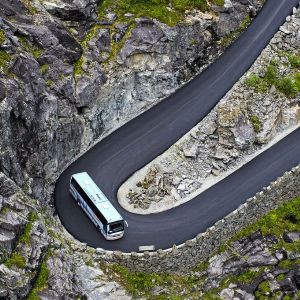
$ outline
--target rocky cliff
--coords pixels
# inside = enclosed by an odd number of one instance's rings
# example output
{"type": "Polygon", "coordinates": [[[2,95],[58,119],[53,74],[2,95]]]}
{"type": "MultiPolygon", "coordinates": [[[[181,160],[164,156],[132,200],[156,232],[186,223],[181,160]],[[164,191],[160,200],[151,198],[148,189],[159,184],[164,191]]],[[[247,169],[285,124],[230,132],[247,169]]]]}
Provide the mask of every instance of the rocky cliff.
{"type": "MultiPolygon", "coordinates": [[[[63,168],[77,155],[85,150],[93,143],[162,99],[188,80],[219,55],[224,44],[233,39],[240,26],[245,26],[250,17],[254,16],[262,3],[237,0],[216,4],[212,1],[209,8],[204,12],[194,8],[183,13],[179,24],[171,27],[160,20],[138,17],[133,13],[121,13],[113,6],[108,8],[97,0],[65,1],[36,1],[14,0],[0,3],[0,68],[1,154],[0,169],[11,178],[29,194],[44,201],[49,201],[47,194],[49,187],[63,168]]],[[[176,9],[169,6],[167,11],[176,9]]]]}
{"type": "Polygon", "coordinates": [[[120,203],[131,211],[139,213],[148,213],[162,211],[184,203],[225,177],[262,152],[295,129],[300,126],[300,88],[299,73],[300,61],[299,50],[300,14],[295,9],[295,14],[288,19],[250,69],[235,85],[206,117],[181,139],[163,154],[134,175],[130,180],[121,187],[119,194],[120,203]]]}
{"type": "Polygon", "coordinates": [[[51,188],[60,171],[73,159],[96,141],[161,100],[194,76],[215,59],[222,51],[245,27],[261,6],[262,1],[247,1],[241,0],[211,1],[203,6],[185,6],[176,1],[163,1],[165,15],[170,14],[170,19],[161,18],[153,13],[141,15],[126,5],[123,11],[116,5],[106,5],[108,1],[86,0],[70,1],[58,0],[52,1],[5,0],[0,3],[0,170],[0,251],[1,256],[0,277],[0,297],[6,299],[39,298],[48,299],[86,297],[90,299],[100,298],[127,299],[126,293],[107,272],[102,263],[93,261],[91,250],[74,241],[63,229],[57,219],[52,216],[53,209],[45,203],[51,203],[51,188]]]}

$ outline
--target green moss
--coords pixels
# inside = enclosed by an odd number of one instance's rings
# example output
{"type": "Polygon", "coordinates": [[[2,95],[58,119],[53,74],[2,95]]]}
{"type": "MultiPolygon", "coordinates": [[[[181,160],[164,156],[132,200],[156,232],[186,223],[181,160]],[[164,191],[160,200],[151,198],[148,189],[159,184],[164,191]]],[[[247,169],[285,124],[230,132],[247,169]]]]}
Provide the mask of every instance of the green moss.
{"type": "Polygon", "coordinates": [[[262,281],[264,282],[260,283],[258,288],[262,293],[266,293],[270,292],[270,288],[269,283],[268,281],[262,281]]]}
{"type": "Polygon", "coordinates": [[[5,32],[2,30],[0,30],[0,45],[4,43],[6,39],[5,32]]]}
{"type": "Polygon", "coordinates": [[[149,274],[141,272],[131,272],[123,266],[118,265],[117,264],[104,267],[109,275],[114,277],[114,279],[120,282],[133,297],[140,297],[146,299],[171,299],[175,300],[180,299],[186,299],[187,297],[191,297],[191,299],[197,299],[199,292],[195,291],[194,286],[201,287],[203,284],[203,280],[193,276],[187,276],[163,273],[164,274],[157,274],[155,273],[149,274]],[[154,287],[159,287],[167,290],[167,294],[163,293],[160,295],[154,296],[151,292],[154,287]],[[182,296],[179,296],[184,289],[186,295],[182,296]]]}
{"type": "Polygon", "coordinates": [[[249,283],[253,282],[253,280],[261,275],[264,271],[264,267],[260,267],[257,271],[256,269],[255,271],[250,269],[245,271],[241,274],[233,276],[232,277],[231,275],[230,282],[239,283],[249,283]]]}
{"type": "Polygon", "coordinates": [[[290,269],[296,264],[292,261],[288,260],[282,260],[278,265],[280,268],[285,269],[290,269]]]}
{"type": "Polygon", "coordinates": [[[47,287],[47,283],[49,276],[49,271],[46,265],[46,259],[44,259],[41,264],[40,268],[38,272],[37,277],[32,289],[29,294],[27,299],[30,300],[39,300],[40,298],[38,294],[41,291],[45,288],[47,287]]]}
{"type": "Polygon", "coordinates": [[[10,258],[7,259],[4,264],[9,268],[12,268],[10,267],[15,266],[20,269],[24,269],[26,266],[26,261],[24,257],[20,254],[16,252],[13,252],[10,258]]]}
{"type": "MultiPolygon", "coordinates": [[[[207,261],[198,265],[193,271],[200,273],[197,276],[177,275],[164,273],[160,274],[153,273],[149,274],[139,272],[133,273],[127,269],[119,265],[107,266],[103,267],[109,275],[119,282],[135,297],[140,297],[145,299],[208,299],[220,299],[219,293],[231,283],[242,284],[248,284],[261,277],[263,273],[274,268],[270,266],[268,267],[263,266],[258,269],[251,269],[243,270],[243,274],[231,275],[223,279],[218,288],[212,289],[206,292],[199,298],[199,290],[202,290],[205,285],[205,273],[201,273],[207,269],[209,263],[207,261]],[[167,290],[166,294],[155,296],[152,293],[152,289],[156,287],[167,290]],[[183,290],[185,291],[184,296],[178,296],[183,290]]],[[[300,242],[289,243],[285,243],[282,238],[283,233],[287,231],[300,231],[300,197],[284,203],[257,221],[239,232],[231,239],[227,243],[226,250],[232,251],[230,246],[232,242],[250,234],[257,230],[261,230],[264,236],[276,236],[279,242],[276,245],[281,249],[299,251],[300,247],[300,242]]],[[[263,281],[256,292],[256,299],[266,299],[266,295],[270,296],[270,287],[268,281],[263,281]]],[[[278,266],[283,269],[290,269],[296,266],[300,266],[300,260],[282,260],[278,266]]],[[[275,279],[280,280],[284,279],[284,275],[280,275],[275,279]]],[[[272,78],[271,72],[269,77],[272,78]]]]}
{"type": "Polygon", "coordinates": [[[248,16],[246,16],[242,21],[238,29],[232,32],[220,40],[220,45],[225,48],[226,47],[227,47],[243,32],[249,25],[251,21],[251,18],[248,16]]]}
{"type": "Polygon", "coordinates": [[[259,299],[266,299],[266,295],[270,295],[269,294],[271,290],[270,291],[270,286],[268,281],[264,281],[259,284],[258,289],[255,293],[255,296],[259,299]]]}
{"type": "Polygon", "coordinates": [[[18,243],[29,244],[30,244],[30,233],[32,228],[33,222],[37,220],[37,214],[33,212],[30,212],[28,218],[28,222],[25,227],[23,234],[19,237],[18,243]]]}
{"type": "Polygon", "coordinates": [[[43,50],[39,45],[35,44],[30,41],[28,41],[26,37],[21,35],[17,35],[18,38],[25,51],[32,53],[33,57],[36,59],[40,57],[43,52],[43,50]]]}
{"type": "Polygon", "coordinates": [[[206,0],[173,0],[172,3],[172,5],[175,9],[180,11],[183,12],[188,9],[193,9],[195,8],[200,10],[204,12],[209,10],[209,6],[206,0]]]}
{"type": "Polygon", "coordinates": [[[277,89],[288,97],[295,97],[300,91],[300,84],[298,84],[295,76],[286,76],[288,77],[284,77],[280,80],[278,82],[276,85],[277,89]]]}
{"type": "Polygon", "coordinates": [[[40,71],[42,75],[43,73],[43,75],[47,73],[49,69],[49,65],[45,64],[41,66],[40,67],[40,71]]]}
{"type": "Polygon", "coordinates": [[[250,116],[250,120],[253,126],[255,132],[258,133],[259,133],[261,129],[261,125],[260,121],[258,117],[253,115],[254,116],[250,116]]]}
{"type": "Polygon", "coordinates": [[[183,20],[185,10],[190,9],[196,8],[206,12],[209,8],[208,4],[206,0],[140,0],[105,0],[99,3],[99,18],[103,19],[108,9],[113,11],[117,14],[118,18],[122,18],[125,13],[130,13],[134,15],[134,17],[147,17],[157,19],[166,24],[173,26],[179,22],[183,20]]]}
{"type": "Polygon", "coordinates": [[[255,74],[250,74],[246,80],[245,83],[249,86],[255,89],[256,92],[267,93],[273,85],[278,91],[282,93],[286,96],[291,98],[296,96],[300,91],[300,72],[298,72],[283,76],[280,76],[278,71],[279,63],[273,60],[267,68],[264,76],[260,77],[255,74]]]}
{"type": "Polygon", "coordinates": [[[46,79],[46,84],[50,89],[52,87],[54,83],[53,80],[49,79],[47,81],[46,79]]]}
{"type": "Polygon", "coordinates": [[[224,0],[214,0],[214,4],[218,5],[219,6],[223,6],[225,2],[224,0]]]}
{"type": "Polygon", "coordinates": [[[83,58],[81,55],[80,59],[78,59],[74,65],[74,77],[81,76],[84,72],[84,71],[82,67],[83,63],[83,58]]]}
{"type": "Polygon", "coordinates": [[[101,27],[100,25],[94,25],[88,32],[85,36],[83,40],[79,43],[81,44],[83,48],[87,48],[88,44],[89,41],[95,37],[98,31],[101,27]]]}
{"type": "Polygon", "coordinates": [[[232,241],[237,240],[243,237],[251,235],[254,231],[260,230],[264,236],[271,235],[278,237],[280,240],[284,232],[300,231],[300,197],[292,200],[281,205],[276,209],[270,212],[266,215],[262,217],[256,222],[248,226],[239,232],[233,237],[232,237],[228,243],[232,241]]]}
{"type": "Polygon", "coordinates": [[[299,69],[300,67],[300,53],[296,54],[292,54],[288,53],[286,55],[288,58],[289,64],[290,62],[291,67],[299,69]]]}
{"type": "MultiPolygon", "coordinates": [[[[131,23],[126,32],[125,35],[122,40],[118,42],[114,42],[114,40],[112,39],[111,38],[112,42],[113,40],[111,48],[112,47],[110,55],[108,59],[107,58],[107,62],[111,61],[116,59],[117,56],[120,52],[124,45],[127,39],[128,40],[130,38],[132,30],[133,30],[136,25],[134,24],[136,23],[131,23]]],[[[115,34],[113,33],[115,32],[111,32],[111,35],[115,34]]]]}
{"type": "Polygon", "coordinates": [[[1,71],[6,74],[7,73],[8,73],[9,64],[12,58],[12,56],[5,51],[4,50],[0,50],[0,71],[1,71]]]}
{"type": "Polygon", "coordinates": [[[276,279],[276,280],[281,281],[285,279],[285,275],[283,274],[281,274],[277,276],[276,279]]]}
{"type": "Polygon", "coordinates": [[[38,12],[37,8],[32,5],[32,1],[30,0],[21,0],[26,8],[31,14],[35,14],[38,13],[38,12]]]}

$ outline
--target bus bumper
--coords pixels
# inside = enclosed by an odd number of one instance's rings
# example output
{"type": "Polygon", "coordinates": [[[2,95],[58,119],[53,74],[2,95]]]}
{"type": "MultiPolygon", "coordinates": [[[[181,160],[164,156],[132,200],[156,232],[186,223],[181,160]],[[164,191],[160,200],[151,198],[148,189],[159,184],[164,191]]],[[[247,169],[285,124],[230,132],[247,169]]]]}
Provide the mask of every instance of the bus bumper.
{"type": "Polygon", "coordinates": [[[120,233],[122,234],[114,235],[107,235],[106,239],[109,240],[115,240],[119,239],[123,237],[124,233],[120,233]]]}

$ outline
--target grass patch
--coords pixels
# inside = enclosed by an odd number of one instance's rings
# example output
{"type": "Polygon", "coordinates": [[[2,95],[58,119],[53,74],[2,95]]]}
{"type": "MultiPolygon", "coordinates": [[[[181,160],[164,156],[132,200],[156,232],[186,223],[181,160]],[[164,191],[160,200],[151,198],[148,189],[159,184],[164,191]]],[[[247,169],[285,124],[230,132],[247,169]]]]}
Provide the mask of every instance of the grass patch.
{"type": "MultiPolygon", "coordinates": [[[[292,267],[296,267],[300,265],[300,260],[296,260],[290,261],[292,260],[284,259],[286,260],[282,260],[278,265],[280,268],[289,270],[292,269],[294,268],[292,267]]],[[[299,247],[298,250],[299,252],[299,247]]]]}
{"type": "Polygon", "coordinates": [[[233,276],[230,278],[230,282],[248,284],[246,283],[251,283],[254,279],[258,277],[263,273],[265,268],[264,267],[260,267],[257,271],[254,271],[250,269],[246,271],[241,274],[233,276]]]}
{"type": "Polygon", "coordinates": [[[268,281],[264,281],[259,284],[258,289],[255,293],[256,298],[261,299],[266,299],[266,295],[268,295],[269,294],[271,290],[270,291],[270,286],[268,281]]]}
{"type": "MultiPolygon", "coordinates": [[[[221,299],[218,294],[231,283],[242,284],[249,284],[262,275],[267,269],[270,270],[271,266],[262,266],[257,269],[248,269],[239,274],[226,276],[221,282],[218,288],[212,289],[206,292],[199,298],[199,292],[205,285],[205,273],[200,274],[207,269],[209,265],[208,260],[198,265],[193,271],[195,275],[176,275],[164,273],[160,274],[154,273],[150,274],[139,272],[133,273],[122,266],[118,265],[110,265],[107,267],[103,267],[109,275],[113,276],[114,280],[119,281],[126,289],[131,294],[135,297],[142,297],[146,299],[202,299],[208,300],[213,299],[221,299]],[[158,287],[167,291],[157,296],[153,295],[153,289],[158,287]],[[180,292],[185,291],[184,295],[180,292]],[[196,276],[196,272],[200,273],[196,276]]],[[[228,246],[221,246],[218,252],[230,249],[231,243],[244,237],[249,236],[255,231],[260,230],[264,236],[276,236],[279,242],[275,245],[282,249],[291,250],[299,252],[300,246],[300,242],[289,243],[285,243],[282,238],[284,232],[300,232],[300,196],[281,205],[276,209],[263,216],[259,220],[240,231],[225,244],[228,246]]],[[[270,287],[268,281],[263,281],[256,292],[257,299],[265,299],[266,295],[270,292],[270,287]]],[[[296,266],[300,266],[300,260],[283,260],[277,265],[283,269],[290,269],[296,266]]],[[[277,280],[283,280],[285,275],[277,275],[277,280]]]]}
{"type": "Polygon", "coordinates": [[[4,43],[6,39],[5,32],[2,30],[0,30],[0,45],[4,43]]]}
{"type": "Polygon", "coordinates": [[[37,8],[32,5],[32,1],[30,0],[21,0],[21,1],[29,12],[32,14],[37,14],[38,12],[37,8]]]}
{"type": "Polygon", "coordinates": [[[281,238],[284,232],[300,232],[300,196],[288,202],[284,203],[274,210],[270,212],[266,215],[262,217],[256,222],[243,229],[233,237],[230,241],[238,240],[243,237],[248,236],[252,233],[260,229],[263,235],[264,236],[271,235],[281,238]]]}
{"type": "Polygon", "coordinates": [[[218,5],[219,6],[223,6],[225,2],[224,0],[214,0],[214,4],[218,5]]]}
{"type": "Polygon", "coordinates": [[[33,57],[36,59],[38,59],[40,57],[44,50],[38,45],[28,41],[26,37],[21,35],[17,35],[18,38],[21,44],[25,51],[32,53],[33,57]]]}
{"type": "Polygon", "coordinates": [[[279,73],[279,68],[278,70],[279,63],[273,60],[269,65],[266,70],[265,74],[262,78],[255,74],[250,74],[245,82],[247,86],[254,88],[255,91],[261,93],[267,93],[273,85],[276,89],[287,97],[291,98],[296,97],[300,90],[300,72],[297,72],[282,76],[279,73]]]}
{"type": "Polygon", "coordinates": [[[104,0],[99,4],[98,8],[99,14],[99,18],[101,19],[105,18],[106,12],[111,9],[119,18],[123,18],[125,13],[130,13],[134,15],[134,17],[147,17],[157,19],[162,22],[169,25],[169,26],[173,26],[183,20],[185,10],[194,8],[199,9],[202,11],[206,11],[210,8],[206,0],[139,0],[104,0]]]}
{"type": "Polygon", "coordinates": [[[12,56],[10,54],[3,50],[0,50],[0,71],[6,74],[8,73],[9,66],[10,60],[11,62],[12,56]]]}
{"type": "Polygon", "coordinates": [[[11,256],[6,260],[4,264],[9,268],[15,266],[20,269],[24,269],[26,266],[26,261],[24,257],[20,254],[17,252],[13,252],[11,256]]]}
{"type": "Polygon", "coordinates": [[[37,214],[33,212],[30,212],[28,218],[28,222],[25,227],[23,234],[19,237],[18,243],[29,244],[30,244],[30,233],[32,228],[33,222],[37,220],[37,214]]]}
{"type": "Polygon", "coordinates": [[[191,299],[198,299],[199,291],[198,292],[194,290],[194,285],[201,286],[203,284],[202,280],[196,277],[192,276],[184,276],[164,273],[162,274],[157,274],[155,273],[149,274],[141,272],[131,272],[123,266],[118,265],[114,264],[116,265],[111,265],[106,268],[109,275],[113,275],[115,280],[119,281],[133,297],[142,297],[145,299],[158,299],[156,300],[169,299],[176,300],[182,299],[186,299],[186,297],[191,297],[191,299]],[[154,296],[151,290],[158,287],[162,289],[166,289],[167,292],[163,292],[159,295],[154,296]],[[184,296],[180,296],[183,290],[185,291],[184,296]]]}
{"type": "Polygon", "coordinates": [[[258,133],[261,131],[261,124],[259,118],[257,116],[253,115],[254,116],[250,116],[250,121],[252,124],[255,132],[258,133]]]}
{"type": "Polygon", "coordinates": [[[46,257],[42,262],[40,268],[38,272],[37,277],[32,289],[29,294],[27,299],[30,300],[39,300],[40,298],[38,294],[41,291],[45,288],[47,287],[47,283],[49,276],[49,271],[46,265],[46,257]]]}
{"type": "Polygon", "coordinates": [[[49,65],[45,64],[41,66],[40,67],[40,71],[42,75],[46,74],[47,73],[49,69],[49,65]]]}
{"type": "Polygon", "coordinates": [[[300,67],[300,53],[296,54],[287,53],[286,55],[291,66],[291,67],[299,69],[300,67]]]}

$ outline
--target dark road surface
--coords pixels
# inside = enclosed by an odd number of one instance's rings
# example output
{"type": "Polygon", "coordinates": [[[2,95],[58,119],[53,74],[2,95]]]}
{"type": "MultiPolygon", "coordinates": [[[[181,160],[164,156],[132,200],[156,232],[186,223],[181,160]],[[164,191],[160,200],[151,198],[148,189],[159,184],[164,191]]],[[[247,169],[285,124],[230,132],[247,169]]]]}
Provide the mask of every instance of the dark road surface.
{"type": "Polygon", "coordinates": [[[128,123],[104,139],[82,156],[62,173],[56,184],[55,191],[55,205],[59,216],[66,229],[77,239],[91,246],[103,248],[109,250],[120,250],[124,252],[137,251],[140,245],[154,245],[156,249],[172,247],[173,244],[180,244],[202,232],[243,203],[261,189],[286,171],[300,163],[300,130],[296,131],[227,178],[217,184],[189,202],[171,210],[157,214],[146,215],[139,215],[130,213],[121,208],[117,201],[117,191],[121,184],[133,173],[163,152],[207,115],[210,111],[241,76],[249,68],[290,13],[293,7],[298,5],[299,0],[268,0],[264,7],[248,29],[241,36],[217,61],[193,80],[178,91],[154,107],[128,123]],[[98,185],[113,203],[129,225],[123,238],[116,241],[106,241],[72,198],[69,194],[69,182],[71,175],[86,170],[98,185]]]}

